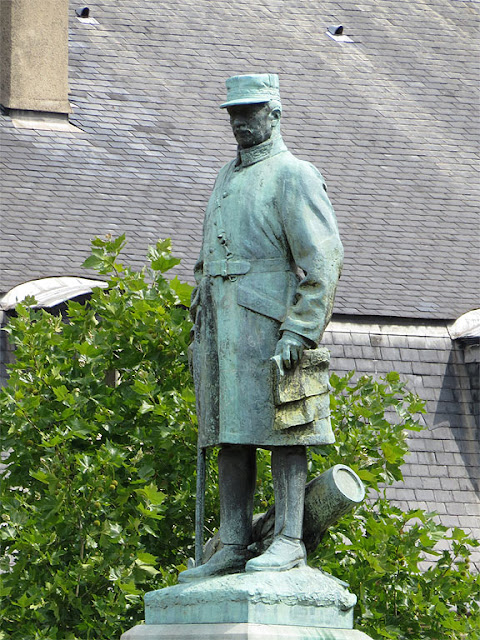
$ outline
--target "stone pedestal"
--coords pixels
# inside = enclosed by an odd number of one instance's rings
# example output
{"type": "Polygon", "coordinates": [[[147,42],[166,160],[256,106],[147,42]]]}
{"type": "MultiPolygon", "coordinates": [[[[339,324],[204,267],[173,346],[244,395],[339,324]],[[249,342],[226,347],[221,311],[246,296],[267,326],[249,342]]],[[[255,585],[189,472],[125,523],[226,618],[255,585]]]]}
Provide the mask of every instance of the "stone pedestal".
{"type": "Polygon", "coordinates": [[[145,597],[145,625],[140,625],[123,634],[121,640],[175,640],[179,638],[205,640],[219,640],[223,638],[230,640],[305,640],[309,639],[328,640],[369,640],[368,636],[353,629],[353,609],[357,598],[348,591],[346,584],[316,569],[304,567],[283,572],[265,572],[237,574],[195,581],[148,593],[145,597]]]}
{"type": "Polygon", "coordinates": [[[140,625],[133,628],[121,636],[121,640],[372,640],[369,636],[359,631],[342,629],[317,629],[310,627],[252,624],[243,623],[239,624],[189,624],[167,625],[140,625]]]}

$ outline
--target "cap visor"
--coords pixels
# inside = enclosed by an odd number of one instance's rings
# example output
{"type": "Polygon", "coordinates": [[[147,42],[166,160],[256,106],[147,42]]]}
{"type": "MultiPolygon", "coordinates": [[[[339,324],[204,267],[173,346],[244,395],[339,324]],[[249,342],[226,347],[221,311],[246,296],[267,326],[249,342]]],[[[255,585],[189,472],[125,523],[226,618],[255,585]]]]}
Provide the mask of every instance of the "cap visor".
{"type": "Polygon", "coordinates": [[[269,102],[270,98],[265,99],[265,97],[260,98],[247,98],[232,100],[224,103],[220,105],[220,108],[226,108],[230,106],[238,105],[251,104],[256,104],[265,103],[269,102]]]}

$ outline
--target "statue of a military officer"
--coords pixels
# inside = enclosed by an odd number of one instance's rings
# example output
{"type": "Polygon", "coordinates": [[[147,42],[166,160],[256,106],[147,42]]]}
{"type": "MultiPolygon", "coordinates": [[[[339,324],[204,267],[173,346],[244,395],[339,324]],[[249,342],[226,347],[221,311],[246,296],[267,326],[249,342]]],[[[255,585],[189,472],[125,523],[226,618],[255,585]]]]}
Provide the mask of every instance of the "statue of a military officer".
{"type": "Polygon", "coordinates": [[[218,176],[206,211],[201,253],[195,268],[196,285],[192,305],[195,328],[193,361],[199,423],[199,446],[204,447],[219,446],[220,534],[223,547],[204,564],[180,574],[180,581],[243,571],[287,570],[305,563],[305,550],[302,540],[303,503],[307,471],[306,446],[331,443],[334,439],[328,420],[307,417],[305,423],[277,427],[272,356],[288,371],[296,369],[305,349],[315,349],[330,318],[343,255],[335,217],[321,173],[309,163],[296,158],[287,150],[280,133],[281,106],[277,74],[256,74],[230,77],[227,81],[227,101],[220,106],[227,109],[238,148],[237,157],[223,167],[218,176]],[[251,542],[253,501],[256,479],[256,447],[270,449],[275,498],[275,538],[265,553],[249,560],[248,546],[251,542]]]}

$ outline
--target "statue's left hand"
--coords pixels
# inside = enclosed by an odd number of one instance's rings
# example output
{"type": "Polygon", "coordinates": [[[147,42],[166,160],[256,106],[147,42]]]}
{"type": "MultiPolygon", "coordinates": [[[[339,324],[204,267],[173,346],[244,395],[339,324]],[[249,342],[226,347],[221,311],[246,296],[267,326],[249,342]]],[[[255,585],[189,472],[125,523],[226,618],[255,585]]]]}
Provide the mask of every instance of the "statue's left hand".
{"type": "Polygon", "coordinates": [[[289,331],[284,331],[280,339],[277,344],[275,355],[280,356],[283,366],[287,369],[294,368],[299,362],[302,357],[305,346],[306,346],[304,341],[301,337],[294,333],[289,331]]]}

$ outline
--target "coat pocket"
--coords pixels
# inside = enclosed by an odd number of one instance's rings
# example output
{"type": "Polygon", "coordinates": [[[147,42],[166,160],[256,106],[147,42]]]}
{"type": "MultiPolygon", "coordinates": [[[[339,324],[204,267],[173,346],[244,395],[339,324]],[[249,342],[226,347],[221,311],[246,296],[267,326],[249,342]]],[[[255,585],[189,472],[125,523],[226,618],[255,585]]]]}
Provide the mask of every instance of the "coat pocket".
{"type": "MultiPolygon", "coordinates": [[[[239,305],[257,313],[276,320],[281,323],[285,318],[287,310],[287,306],[284,302],[272,297],[271,296],[272,289],[267,286],[263,286],[260,288],[253,288],[251,279],[245,278],[238,284],[237,295],[237,301],[239,305]]],[[[286,287],[282,286],[279,291],[274,288],[273,291],[279,293],[281,298],[285,299],[286,287]]]]}

